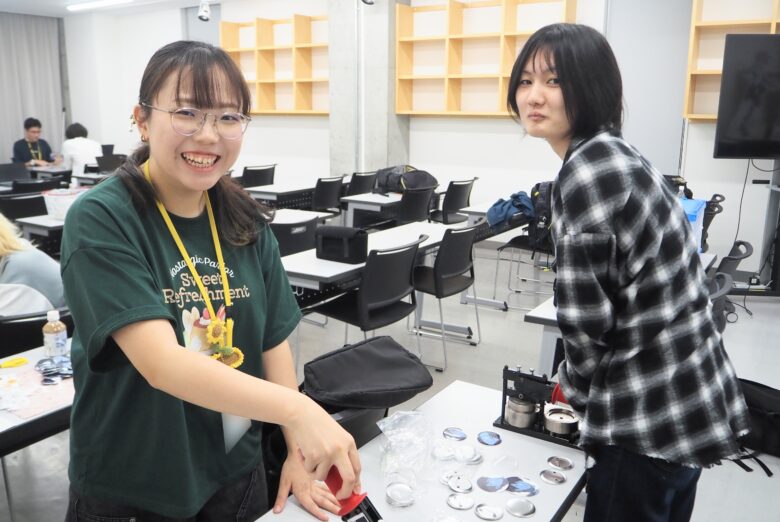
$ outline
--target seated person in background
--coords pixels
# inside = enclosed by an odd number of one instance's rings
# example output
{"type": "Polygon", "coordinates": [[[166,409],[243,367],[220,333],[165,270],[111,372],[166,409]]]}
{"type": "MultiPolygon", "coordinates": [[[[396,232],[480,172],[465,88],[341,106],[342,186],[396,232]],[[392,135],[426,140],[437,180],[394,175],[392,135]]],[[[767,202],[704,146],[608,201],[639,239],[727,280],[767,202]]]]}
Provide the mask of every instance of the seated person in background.
{"type": "Polygon", "coordinates": [[[24,138],[14,143],[12,161],[16,163],[23,163],[27,166],[44,166],[59,163],[60,159],[53,156],[51,148],[47,142],[40,138],[42,125],[38,119],[30,117],[24,121],[24,138]]]}
{"type": "Polygon", "coordinates": [[[73,175],[80,175],[84,173],[84,168],[86,164],[94,164],[96,161],[96,156],[102,156],[102,150],[101,146],[97,141],[87,138],[88,132],[84,126],[78,123],[73,123],[67,127],[65,134],[66,139],[62,144],[63,167],[71,169],[73,175]]]}
{"type": "Polygon", "coordinates": [[[15,226],[4,216],[0,213],[0,317],[5,316],[48,311],[52,309],[66,306],[64,296],[59,264],[49,256],[21,238],[15,226]]]}

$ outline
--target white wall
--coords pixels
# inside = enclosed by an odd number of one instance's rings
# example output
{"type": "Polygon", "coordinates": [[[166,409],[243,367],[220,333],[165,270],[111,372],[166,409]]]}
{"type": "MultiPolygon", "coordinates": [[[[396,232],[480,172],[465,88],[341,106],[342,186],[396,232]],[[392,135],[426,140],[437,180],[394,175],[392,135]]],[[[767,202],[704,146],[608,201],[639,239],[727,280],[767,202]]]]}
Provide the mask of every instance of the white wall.
{"type": "MultiPolygon", "coordinates": [[[[329,146],[329,129],[327,116],[278,116],[254,115],[246,134],[241,154],[233,169],[239,174],[244,166],[277,163],[275,181],[290,180],[303,181],[330,175],[329,146]]],[[[257,17],[275,19],[291,18],[294,13],[313,16],[327,15],[328,9],[327,0],[298,0],[291,2],[284,0],[222,0],[221,5],[221,16],[224,21],[239,22],[252,21],[257,17]]]]}
{"type": "Polygon", "coordinates": [[[103,143],[114,143],[116,153],[128,153],[139,144],[137,130],[129,131],[132,108],[137,103],[139,86],[143,71],[150,57],[159,47],[182,38],[181,13],[179,9],[164,9],[123,15],[97,14],[72,15],[64,18],[65,28],[65,38],[71,90],[72,118],[86,126],[92,138],[103,143]]]}
{"type": "MultiPolygon", "coordinates": [[[[471,203],[492,203],[500,196],[504,197],[522,190],[529,193],[532,186],[538,181],[554,179],[561,165],[561,161],[544,141],[524,135],[520,126],[508,118],[464,118],[412,117],[410,127],[410,164],[431,172],[439,181],[441,187],[445,188],[449,181],[469,178],[477,175],[480,179],[474,186],[471,203]]],[[[579,0],[577,7],[577,21],[603,31],[604,25],[605,0],[579,0]]],[[[416,0],[411,5],[441,3],[434,0],[416,0]]]]}

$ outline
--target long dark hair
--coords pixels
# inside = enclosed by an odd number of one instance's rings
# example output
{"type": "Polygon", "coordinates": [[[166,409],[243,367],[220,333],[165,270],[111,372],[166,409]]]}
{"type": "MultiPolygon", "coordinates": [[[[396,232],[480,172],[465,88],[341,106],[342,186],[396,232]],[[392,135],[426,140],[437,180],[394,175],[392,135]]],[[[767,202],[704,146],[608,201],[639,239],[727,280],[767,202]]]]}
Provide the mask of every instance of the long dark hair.
{"type": "MultiPolygon", "coordinates": [[[[168,78],[175,74],[177,99],[180,94],[183,80],[189,83],[193,105],[204,108],[215,107],[215,95],[227,85],[243,114],[248,114],[251,103],[250,93],[240,70],[222,49],[202,42],[188,41],[177,41],[161,48],[152,56],[143,74],[139,95],[139,104],[152,104],[168,78]]],[[[208,192],[214,210],[217,227],[221,236],[230,243],[236,245],[246,245],[257,241],[259,230],[258,224],[271,221],[273,212],[256,201],[229,176],[223,176],[208,192]]],[[[156,196],[152,187],[146,180],[139,167],[149,159],[150,152],[148,144],[141,144],[115,173],[129,190],[135,206],[141,212],[154,209],[156,196]]],[[[150,109],[142,105],[145,117],[149,117],[150,109]]]]}
{"type": "Polygon", "coordinates": [[[525,44],[513,67],[508,87],[507,108],[515,116],[519,117],[516,95],[526,64],[532,64],[539,52],[548,66],[553,61],[561,88],[567,117],[571,126],[572,136],[588,138],[604,128],[620,131],[623,117],[622,82],[618,65],[611,48],[605,37],[593,28],[579,24],[558,23],[546,26],[536,31],[525,44]]]}

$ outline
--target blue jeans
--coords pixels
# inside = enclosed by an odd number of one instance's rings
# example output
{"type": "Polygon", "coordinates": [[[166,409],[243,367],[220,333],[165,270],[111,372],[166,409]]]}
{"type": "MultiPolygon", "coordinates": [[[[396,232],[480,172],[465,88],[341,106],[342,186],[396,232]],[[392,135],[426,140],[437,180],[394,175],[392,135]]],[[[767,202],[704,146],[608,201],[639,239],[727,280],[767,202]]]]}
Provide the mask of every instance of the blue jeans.
{"type": "Polygon", "coordinates": [[[617,446],[601,446],[590,449],[596,463],[587,473],[587,495],[584,522],[689,522],[693,510],[697,483],[702,470],[634,453],[617,446]]]}
{"type": "Polygon", "coordinates": [[[269,506],[264,468],[262,462],[255,470],[230,484],[225,485],[212,496],[195,516],[181,519],[168,517],[140,509],[82,496],[70,489],[68,510],[65,522],[213,522],[234,521],[238,522],[253,521],[268,511],[269,506]]]}

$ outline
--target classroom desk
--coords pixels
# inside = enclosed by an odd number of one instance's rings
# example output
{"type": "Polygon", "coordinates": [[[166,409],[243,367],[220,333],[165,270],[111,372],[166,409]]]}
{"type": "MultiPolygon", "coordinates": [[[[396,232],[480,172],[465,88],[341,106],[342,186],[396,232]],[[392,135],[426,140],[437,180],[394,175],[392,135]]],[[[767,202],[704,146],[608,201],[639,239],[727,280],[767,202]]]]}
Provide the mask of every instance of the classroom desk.
{"type": "MultiPolygon", "coordinates": [[[[314,290],[321,290],[327,286],[357,278],[366,263],[348,264],[316,258],[316,249],[312,249],[283,257],[282,262],[291,284],[297,287],[314,290]]],[[[416,222],[372,233],[368,235],[368,251],[380,249],[385,249],[403,245],[416,241],[421,234],[425,234],[430,237],[419,246],[422,251],[430,250],[438,246],[447,228],[453,227],[437,223],[416,222]]]]}
{"type": "Polygon", "coordinates": [[[28,171],[31,173],[32,177],[35,177],[39,179],[49,178],[55,176],[64,174],[72,172],[70,168],[66,168],[58,165],[53,165],[51,166],[33,166],[27,167],[28,171]]]}
{"type": "Polygon", "coordinates": [[[84,173],[75,175],[72,175],[73,184],[77,187],[80,186],[91,186],[96,184],[108,178],[111,174],[95,173],[88,173],[84,173]]]}
{"type": "Polygon", "coordinates": [[[281,208],[279,209],[275,209],[273,223],[280,224],[287,224],[304,223],[316,218],[322,222],[333,215],[332,213],[286,208],[281,208]]]}
{"type": "MultiPolygon", "coordinates": [[[[276,208],[282,208],[305,209],[311,206],[314,189],[312,182],[281,182],[268,185],[252,187],[247,187],[246,189],[254,199],[258,200],[267,205],[276,208]]],[[[342,178],[345,183],[347,178],[342,178]]]]}
{"type": "MultiPolygon", "coordinates": [[[[446,427],[461,427],[468,437],[465,441],[451,443],[455,445],[473,445],[482,453],[485,461],[475,466],[458,466],[455,461],[438,462],[431,459],[418,473],[418,497],[413,505],[404,508],[390,506],[386,501],[382,457],[385,437],[381,435],[372,440],[360,449],[362,471],[361,478],[363,488],[385,521],[425,522],[439,516],[449,515],[460,521],[480,521],[473,510],[457,511],[447,506],[446,499],[452,492],[438,480],[445,471],[461,467],[472,476],[473,490],[469,495],[478,504],[482,502],[502,507],[514,494],[505,491],[490,493],[484,491],[476,485],[477,478],[493,474],[526,477],[538,485],[539,494],[528,498],[537,508],[532,520],[561,520],[583,487],[585,480],[585,457],[583,451],[497,428],[491,425],[500,414],[502,392],[461,381],[455,381],[416,409],[425,414],[429,427],[430,441],[445,441],[441,434],[446,427]],[[568,480],[560,485],[550,485],[540,480],[539,473],[548,468],[547,459],[552,456],[568,457],[574,464],[574,468],[564,472],[568,480]],[[493,431],[500,434],[503,443],[492,447],[481,445],[475,439],[480,431],[493,431]]],[[[277,515],[269,512],[258,520],[262,522],[310,522],[315,519],[301,508],[295,499],[291,497],[282,513],[277,515]]],[[[341,518],[329,514],[329,521],[336,522],[341,518]]],[[[502,520],[515,519],[506,512],[502,520]]]]}
{"type": "Polygon", "coordinates": [[[0,195],[2,195],[11,194],[13,189],[12,190],[12,186],[8,185],[0,185],[0,195]]]}
{"type": "Polygon", "coordinates": [[[19,218],[16,221],[25,239],[30,239],[32,234],[47,237],[54,233],[62,230],[64,225],[64,220],[52,217],[47,215],[34,216],[19,218]]]}
{"type": "MultiPolygon", "coordinates": [[[[74,392],[72,379],[63,380],[60,384],[52,386],[44,386],[40,384],[40,375],[34,370],[34,366],[43,356],[43,348],[41,347],[1,359],[0,362],[17,357],[25,357],[29,361],[26,365],[14,368],[0,368],[0,377],[5,379],[14,374],[25,389],[33,392],[27,405],[15,412],[0,409],[0,456],[7,455],[69,428],[70,415],[74,392]]],[[[9,392],[4,390],[4,394],[9,392]]]]}
{"type": "MultiPolygon", "coordinates": [[[[556,369],[554,365],[557,342],[561,337],[560,329],[558,328],[556,308],[553,303],[555,298],[551,297],[530,311],[525,314],[524,321],[529,323],[538,324],[543,326],[542,338],[540,347],[538,367],[536,369],[539,374],[546,373],[549,377],[556,369]]],[[[717,256],[713,254],[701,253],[700,258],[705,271],[713,266],[717,256]]]]}
{"type": "Polygon", "coordinates": [[[386,194],[370,193],[360,194],[341,198],[341,202],[346,204],[345,226],[352,227],[355,222],[354,215],[356,210],[378,213],[390,208],[397,206],[401,202],[402,194],[390,192],[386,194]]]}

